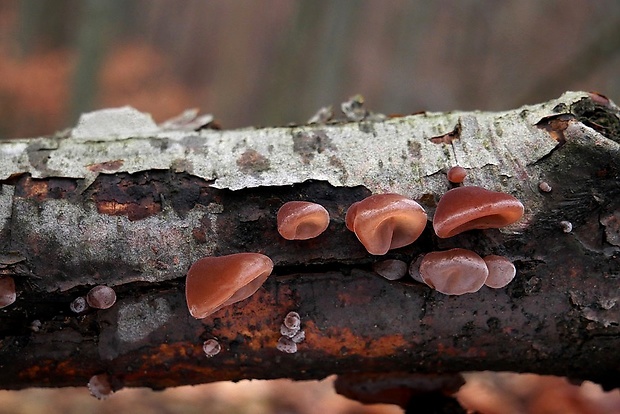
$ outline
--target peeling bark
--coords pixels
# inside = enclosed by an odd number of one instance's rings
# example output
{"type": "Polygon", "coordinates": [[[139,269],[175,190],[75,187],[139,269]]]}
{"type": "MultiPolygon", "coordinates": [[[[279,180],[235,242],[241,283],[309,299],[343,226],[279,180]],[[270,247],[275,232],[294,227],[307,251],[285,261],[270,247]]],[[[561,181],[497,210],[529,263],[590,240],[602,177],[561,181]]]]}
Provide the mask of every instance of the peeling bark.
{"type": "Polygon", "coordinates": [[[473,370],[502,370],[560,375],[596,381],[608,388],[620,386],[620,120],[617,106],[599,95],[573,92],[546,103],[500,113],[429,113],[381,121],[230,131],[175,132],[160,130],[146,118],[125,108],[121,127],[114,123],[114,111],[86,119],[68,135],[0,142],[0,274],[14,277],[19,291],[16,303],[0,311],[0,388],[85,385],[93,374],[108,373],[114,386],[145,386],[156,388],[242,378],[322,378],[331,374],[398,372],[450,374],[473,370]],[[429,223],[419,241],[381,257],[370,256],[343,223],[347,206],[374,192],[398,192],[422,202],[431,217],[437,200],[450,186],[443,173],[457,163],[469,170],[465,184],[511,193],[525,203],[525,218],[507,229],[468,232],[448,239],[437,239],[429,223]],[[509,257],[517,266],[517,278],[503,290],[488,289],[459,297],[445,296],[411,280],[387,281],[372,272],[372,264],[387,257],[410,262],[422,253],[455,247],[469,248],[481,255],[500,254],[509,257]],[[184,276],[191,263],[206,255],[220,255],[246,251],[267,254],[275,263],[274,273],[254,296],[198,322],[189,315],[184,298],[184,276]],[[275,214],[284,202],[298,199],[319,202],[331,213],[328,231],[312,241],[286,241],[277,234],[275,214]],[[115,287],[118,301],[111,309],[74,314],[68,305],[98,283],[115,287]],[[293,355],[276,350],[283,319],[290,310],[300,313],[305,339],[293,355]],[[223,350],[211,359],[204,356],[203,341],[216,337],[223,350]],[[572,232],[563,232],[560,221],[570,221],[572,232]],[[538,189],[541,181],[552,187],[550,193],[538,189]]]}

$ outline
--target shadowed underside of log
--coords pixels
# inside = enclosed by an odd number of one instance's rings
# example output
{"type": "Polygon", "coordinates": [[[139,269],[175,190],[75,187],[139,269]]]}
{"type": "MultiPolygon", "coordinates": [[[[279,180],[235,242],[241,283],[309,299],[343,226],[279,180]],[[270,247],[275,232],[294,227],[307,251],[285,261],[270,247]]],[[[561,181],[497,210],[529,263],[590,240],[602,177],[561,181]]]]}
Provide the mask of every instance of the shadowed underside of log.
{"type": "Polygon", "coordinates": [[[620,121],[617,107],[597,94],[571,93],[548,103],[498,114],[472,113],[424,114],[385,121],[224,132],[208,131],[170,135],[152,133],[111,139],[82,135],[0,142],[0,274],[14,277],[18,290],[17,302],[0,311],[0,388],[84,385],[93,374],[108,373],[116,386],[165,387],[241,378],[322,378],[331,374],[382,372],[452,373],[483,370],[531,372],[597,381],[608,388],[620,386],[620,121]],[[418,242],[384,255],[410,262],[423,253],[457,247],[509,257],[517,267],[516,279],[504,289],[482,288],[478,293],[447,297],[411,280],[388,281],[373,273],[371,264],[383,258],[369,255],[343,222],[348,206],[372,193],[394,191],[417,199],[431,215],[442,193],[450,189],[444,170],[457,163],[470,169],[466,184],[512,193],[524,202],[526,214],[518,224],[502,230],[473,230],[448,239],[438,239],[429,223],[418,242]],[[190,264],[202,256],[247,252],[266,253],[275,263],[274,273],[254,296],[201,320],[191,318],[184,299],[184,276],[190,264]],[[330,227],[317,239],[289,242],[278,235],[274,218],[279,207],[289,200],[310,200],[324,205],[331,215],[330,227]],[[68,304],[98,283],[115,287],[118,301],[111,309],[74,314],[68,304]],[[306,337],[293,355],[276,350],[282,321],[289,311],[298,311],[306,337]],[[223,350],[213,358],[205,358],[202,343],[216,337],[223,350]],[[543,180],[553,188],[548,194],[537,187],[543,180]],[[560,221],[571,222],[572,232],[564,232],[560,221]],[[287,162],[282,154],[298,157],[287,162]]]}

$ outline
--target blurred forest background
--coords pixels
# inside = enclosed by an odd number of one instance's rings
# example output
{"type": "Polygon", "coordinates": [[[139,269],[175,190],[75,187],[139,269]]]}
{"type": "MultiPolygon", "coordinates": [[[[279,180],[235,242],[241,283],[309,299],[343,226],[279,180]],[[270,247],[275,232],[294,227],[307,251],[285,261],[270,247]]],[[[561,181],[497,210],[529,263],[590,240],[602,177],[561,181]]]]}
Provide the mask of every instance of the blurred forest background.
{"type": "Polygon", "coordinates": [[[556,97],[566,90],[598,91],[613,99],[620,96],[620,1],[614,0],[532,0],[505,2],[489,0],[383,1],[273,0],[251,1],[203,0],[4,0],[0,2],[0,137],[42,136],[74,125],[80,113],[100,108],[128,105],[152,114],[158,123],[194,106],[215,115],[224,128],[280,125],[305,122],[318,108],[346,100],[360,92],[371,110],[388,114],[461,109],[506,110],[556,97]]]}
{"type": "MultiPolygon", "coordinates": [[[[80,113],[100,108],[130,105],[149,114],[159,123],[189,108],[199,107],[203,113],[213,113],[224,128],[281,125],[306,122],[321,106],[335,105],[360,92],[371,111],[406,114],[419,111],[482,110],[505,110],[554,98],[567,90],[597,91],[615,100],[620,96],[620,1],[614,0],[527,0],[504,2],[489,0],[382,1],[274,0],[248,1],[209,0],[1,0],[0,5],[0,138],[48,135],[74,125],[80,113]]],[[[203,412],[216,413],[399,413],[393,406],[363,406],[333,394],[330,379],[320,382],[248,381],[172,389],[157,393],[147,390],[126,390],[100,404],[83,389],[0,391],[0,413],[130,412],[135,413],[203,412]]],[[[604,393],[593,383],[578,387],[558,378],[482,373],[471,377],[459,396],[463,403],[484,413],[620,413],[620,392],[604,393]]]]}

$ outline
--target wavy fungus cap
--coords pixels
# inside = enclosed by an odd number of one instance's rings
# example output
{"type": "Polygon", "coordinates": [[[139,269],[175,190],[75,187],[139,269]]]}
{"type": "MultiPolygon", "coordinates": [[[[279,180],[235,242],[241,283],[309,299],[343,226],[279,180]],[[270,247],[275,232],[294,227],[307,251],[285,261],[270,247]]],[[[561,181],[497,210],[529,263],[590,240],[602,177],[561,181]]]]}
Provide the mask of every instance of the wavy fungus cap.
{"type": "Polygon", "coordinates": [[[290,201],[281,206],[277,214],[277,223],[278,231],[282,237],[288,240],[307,240],[318,236],[326,230],[329,225],[330,220],[328,211],[324,207],[319,204],[305,201],[290,201]]]}
{"type": "Polygon", "coordinates": [[[457,248],[445,251],[432,252],[425,255],[420,264],[419,272],[422,279],[427,285],[442,293],[449,295],[459,295],[476,292],[483,286],[488,276],[488,270],[485,261],[476,253],[466,249],[457,248]]]}
{"type": "Polygon", "coordinates": [[[240,253],[224,256],[203,258],[194,263],[188,271],[186,281],[186,300],[190,314],[198,320],[206,317],[225,306],[244,300],[256,292],[271,273],[273,269],[273,261],[268,257],[258,253],[240,253]]]}
{"type": "Polygon", "coordinates": [[[421,234],[426,226],[427,218],[426,212],[418,203],[399,194],[388,193],[373,195],[350,206],[347,211],[345,219],[347,228],[355,233],[360,242],[364,245],[368,252],[374,255],[385,255],[389,250],[405,246],[414,242],[421,234]]]}
{"type": "Polygon", "coordinates": [[[433,221],[433,227],[438,237],[443,238],[451,237],[467,230],[476,229],[501,228],[517,221],[522,217],[524,210],[523,204],[513,196],[505,193],[491,191],[480,187],[472,186],[454,188],[445,193],[438,203],[433,221]]]}

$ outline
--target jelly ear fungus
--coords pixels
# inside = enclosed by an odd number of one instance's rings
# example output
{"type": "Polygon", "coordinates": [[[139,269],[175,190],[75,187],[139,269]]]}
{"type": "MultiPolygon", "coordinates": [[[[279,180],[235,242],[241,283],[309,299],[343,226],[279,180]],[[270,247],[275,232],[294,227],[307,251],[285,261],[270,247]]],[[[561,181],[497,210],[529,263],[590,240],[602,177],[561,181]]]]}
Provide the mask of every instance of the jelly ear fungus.
{"type": "Polygon", "coordinates": [[[350,206],[347,211],[345,219],[347,228],[355,233],[357,237],[371,255],[384,255],[390,250],[409,245],[419,238],[426,225],[427,215],[423,208],[415,201],[398,194],[389,193],[373,195],[350,206]]]}
{"type": "Polygon", "coordinates": [[[186,281],[186,300],[190,314],[197,319],[205,318],[223,307],[246,299],[257,291],[271,273],[273,269],[273,261],[268,257],[258,253],[238,253],[225,256],[203,258],[194,263],[188,271],[186,281]]]}

